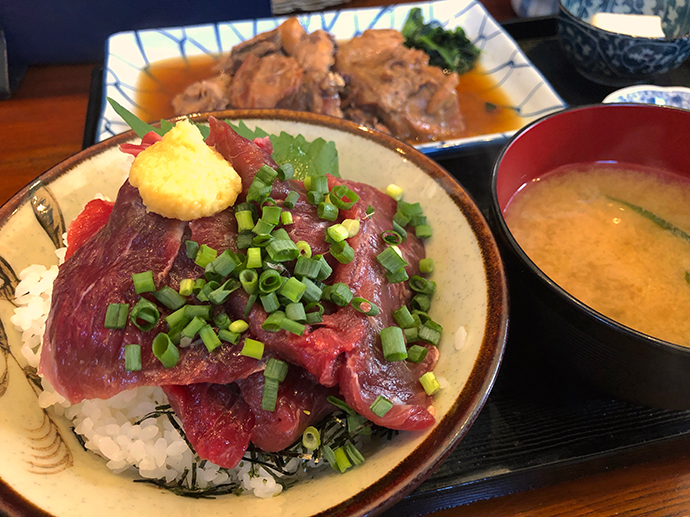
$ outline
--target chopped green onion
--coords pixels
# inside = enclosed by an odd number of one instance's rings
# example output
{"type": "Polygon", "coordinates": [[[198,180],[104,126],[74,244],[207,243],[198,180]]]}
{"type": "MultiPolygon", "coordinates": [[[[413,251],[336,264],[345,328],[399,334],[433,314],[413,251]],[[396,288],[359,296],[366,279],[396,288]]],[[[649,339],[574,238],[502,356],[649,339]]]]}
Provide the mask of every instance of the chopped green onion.
{"type": "Polygon", "coordinates": [[[230,250],[228,248],[215,259],[211,263],[215,271],[223,278],[231,274],[235,269],[238,266],[242,263],[242,258],[230,250]]]}
{"type": "Polygon", "coordinates": [[[204,268],[217,257],[217,252],[215,249],[211,248],[205,244],[202,244],[199,248],[198,252],[195,258],[195,263],[201,267],[204,268]]]}
{"type": "Polygon", "coordinates": [[[331,191],[329,195],[331,201],[338,209],[349,210],[359,201],[359,195],[350,189],[345,185],[336,185],[331,191]]]}
{"type": "Polygon", "coordinates": [[[354,297],[351,302],[352,307],[356,309],[359,312],[364,314],[368,316],[374,316],[378,315],[380,311],[379,307],[372,302],[360,297],[354,297]]]}
{"type": "Polygon", "coordinates": [[[250,357],[257,359],[261,359],[263,355],[264,348],[264,344],[262,342],[249,338],[245,338],[243,347],[239,355],[250,357]]]}
{"type": "Polygon", "coordinates": [[[299,241],[295,244],[299,251],[300,257],[304,257],[311,258],[312,254],[312,251],[310,245],[305,241],[299,241]]]}
{"type": "Polygon", "coordinates": [[[185,307],[183,307],[173,312],[164,318],[168,326],[168,330],[179,327],[182,328],[189,322],[189,318],[185,317],[185,307]]]}
{"type": "Polygon", "coordinates": [[[285,283],[280,290],[280,295],[295,303],[300,301],[303,295],[306,290],[306,285],[295,277],[291,277],[285,283]]]}
{"type": "Polygon", "coordinates": [[[399,201],[397,208],[407,215],[410,218],[415,215],[420,215],[424,212],[420,204],[421,203],[407,203],[403,201],[399,201]]]}
{"type": "Polygon", "coordinates": [[[259,289],[259,276],[257,272],[252,269],[245,269],[239,274],[239,279],[243,288],[247,294],[252,294],[256,293],[259,289]]]}
{"type": "Polygon", "coordinates": [[[381,395],[379,395],[371,405],[370,409],[375,415],[379,417],[383,417],[391,408],[392,410],[393,404],[389,400],[381,395]]]}
{"type": "Polygon", "coordinates": [[[207,349],[209,353],[210,353],[222,344],[221,341],[216,333],[213,329],[209,323],[199,330],[199,335],[207,349]]]}
{"type": "Polygon", "coordinates": [[[266,378],[275,380],[279,382],[283,382],[287,376],[288,370],[288,364],[284,361],[276,359],[272,357],[267,361],[267,363],[263,373],[264,377],[266,378]]]}
{"type": "Polygon", "coordinates": [[[254,304],[258,298],[258,294],[254,293],[249,295],[245,308],[243,315],[246,319],[248,317],[254,304]]]}
{"type": "Polygon", "coordinates": [[[221,285],[208,294],[209,301],[215,305],[219,305],[225,302],[229,297],[231,293],[238,289],[241,285],[239,281],[233,278],[230,278],[225,282],[221,285]]]}
{"type": "Polygon", "coordinates": [[[419,261],[419,268],[421,273],[423,273],[427,274],[433,272],[434,268],[434,262],[432,258],[424,258],[419,261]]]}
{"type": "Polygon", "coordinates": [[[308,191],[306,196],[307,200],[308,203],[312,205],[318,205],[323,202],[324,202],[325,198],[325,196],[323,193],[315,191],[308,191]]]}
{"type": "Polygon", "coordinates": [[[413,275],[410,279],[409,284],[411,289],[417,292],[429,295],[433,294],[436,290],[437,286],[435,282],[426,279],[422,277],[417,275],[413,275]]]}
{"type": "Polygon", "coordinates": [[[153,293],[154,297],[163,305],[167,307],[172,310],[176,310],[180,308],[185,305],[186,301],[185,297],[181,295],[175,290],[168,286],[164,286],[157,291],[153,293]]]}
{"type": "Polygon", "coordinates": [[[302,437],[302,443],[305,448],[309,450],[315,450],[321,445],[320,435],[319,430],[312,426],[308,426],[304,431],[302,437]]]}
{"type": "Polygon", "coordinates": [[[232,323],[227,313],[222,312],[213,317],[213,321],[216,327],[220,329],[229,329],[232,323]]]}
{"type": "Polygon", "coordinates": [[[400,187],[394,184],[389,184],[386,188],[386,194],[392,198],[397,201],[401,200],[403,196],[403,189],[400,187]]]}
{"type": "Polygon", "coordinates": [[[352,442],[348,442],[344,445],[344,449],[348,457],[354,466],[357,466],[363,463],[365,460],[364,456],[361,453],[355,446],[352,442]]]}
{"type": "Polygon", "coordinates": [[[294,274],[298,276],[311,278],[312,279],[316,279],[321,271],[321,265],[318,260],[302,256],[297,258],[294,270],[294,274]]]}
{"type": "Polygon", "coordinates": [[[263,330],[265,330],[268,332],[278,332],[281,328],[280,324],[285,317],[285,313],[283,311],[275,310],[269,314],[266,319],[261,326],[263,330]]]}
{"type": "Polygon", "coordinates": [[[206,321],[196,316],[183,328],[182,333],[183,335],[189,338],[194,338],[201,328],[207,325],[206,321]]]}
{"type": "Polygon", "coordinates": [[[356,415],[356,413],[353,408],[352,408],[344,401],[334,396],[328,396],[327,401],[344,411],[349,415],[356,415]]]}
{"type": "Polygon", "coordinates": [[[184,316],[189,319],[196,317],[201,318],[205,320],[209,320],[211,316],[212,305],[186,305],[184,308],[184,316]]]}
{"type": "MultiPolygon", "coordinates": [[[[406,343],[409,344],[415,342],[419,339],[418,332],[418,326],[412,326],[414,327],[404,328],[403,331],[405,338],[406,343]]],[[[410,352],[410,349],[408,349],[408,357],[410,352]]]]}
{"type": "Polygon", "coordinates": [[[431,226],[427,224],[423,224],[415,227],[415,233],[416,237],[423,239],[428,238],[432,236],[432,231],[431,226]]]}
{"type": "Polygon", "coordinates": [[[132,273],[132,278],[136,294],[138,294],[155,291],[155,286],[153,276],[153,272],[150,270],[140,273],[132,273]]]}
{"type": "Polygon", "coordinates": [[[333,271],[331,267],[323,256],[324,255],[317,255],[315,258],[320,261],[321,267],[321,272],[316,280],[320,281],[324,281],[331,275],[333,271]]]}
{"type": "Polygon", "coordinates": [[[334,451],[327,445],[325,443],[321,448],[322,453],[324,457],[331,467],[335,470],[337,470],[337,465],[334,451]]]}
{"type": "Polygon", "coordinates": [[[151,302],[144,298],[140,298],[136,305],[132,309],[130,313],[130,319],[136,327],[145,332],[149,331],[154,328],[160,318],[160,314],[157,307],[151,302]]]}
{"type": "Polygon", "coordinates": [[[260,202],[266,197],[270,195],[272,189],[272,185],[264,182],[260,179],[255,176],[253,181],[248,190],[246,198],[247,201],[255,201],[260,202]]]}
{"type": "Polygon", "coordinates": [[[166,368],[171,368],[175,366],[179,359],[179,352],[176,346],[172,342],[169,336],[164,333],[159,333],[154,339],[152,345],[152,350],[154,355],[161,363],[166,368]]]}
{"type": "Polygon", "coordinates": [[[347,230],[348,234],[348,239],[358,234],[360,229],[360,219],[346,219],[340,224],[347,230]]]}
{"type": "Polygon", "coordinates": [[[346,264],[351,262],[354,258],[354,250],[347,242],[343,240],[344,241],[333,243],[329,249],[331,254],[339,263],[346,264]]]}
{"type": "Polygon", "coordinates": [[[353,466],[349,459],[345,451],[342,447],[338,447],[333,451],[335,455],[336,463],[338,469],[342,474],[347,470],[353,466]]]}
{"type": "Polygon", "coordinates": [[[235,345],[239,342],[241,336],[239,333],[235,333],[227,329],[220,329],[218,333],[218,337],[223,341],[228,342],[235,345]]]}
{"type": "Polygon", "coordinates": [[[229,325],[228,329],[233,332],[238,333],[242,333],[248,330],[249,328],[249,324],[243,320],[235,320],[229,325]]]}
{"type": "Polygon", "coordinates": [[[299,199],[299,193],[295,191],[290,191],[286,197],[283,203],[284,206],[289,209],[293,209],[299,199]]]}
{"type": "Polygon", "coordinates": [[[122,329],[126,327],[127,319],[129,315],[129,305],[125,303],[112,303],[107,306],[105,317],[104,326],[107,329],[122,329]]]}
{"type": "Polygon", "coordinates": [[[259,277],[258,283],[259,291],[265,294],[275,291],[282,286],[282,279],[279,273],[272,269],[268,269],[263,271],[259,277]]]}
{"type": "Polygon", "coordinates": [[[416,309],[421,311],[426,312],[430,309],[431,303],[429,295],[420,293],[417,293],[412,299],[410,305],[413,309],[416,309]]]}
{"type": "Polygon", "coordinates": [[[238,227],[238,232],[248,231],[252,230],[255,225],[252,212],[248,210],[243,210],[235,213],[235,217],[237,221],[238,227]]]}
{"type": "Polygon", "coordinates": [[[261,252],[261,248],[258,247],[255,247],[247,249],[247,263],[246,267],[251,269],[252,268],[261,268],[262,266],[261,252]]]}
{"type": "Polygon", "coordinates": [[[196,257],[199,249],[199,244],[195,241],[194,241],[189,240],[185,241],[185,248],[187,257],[192,260],[195,260],[196,257]]]}
{"type": "Polygon", "coordinates": [[[422,346],[416,345],[412,345],[408,350],[408,360],[414,363],[421,363],[424,359],[428,353],[428,349],[422,346]]]}
{"type": "Polygon", "coordinates": [[[353,294],[350,288],[346,284],[339,282],[331,286],[332,288],[330,296],[331,301],[340,307],[344,307],[348,305],[353,298],[353,294]]]}
{"type": "Polygon", "coordinates": [[[264,164],[256,173],[255,178],[261,181],[265,184],[270,185],[275,179],[278,175],[278,172],[270,166],[264,164]]]}
{"type": "Polygon", "coordinates": [[[329,190],[328,185],[328,178],[324,175],[319,176],[311,176],[305,179],[305,188],[310,191],[314,191],[322,193],[324,196],[328,194],[329,190]]]}
{"type": "Polygon", "coordinates": [[[437,392],[440,388],[440,384],[432,371],[426,373],[419,379],[427,395],[432,395],[437,392]]]}
{"type": "Polygon", "coordinates": [[[407,240],[407,233],[405,229],[394,220],[392,224],[393,228],[393,231],[398,234],[401,238],[402,242],[406,242],[407,240]]]}
{"type": "Polygon", "coordinates": [[[306,314],[306,323],[310,325],[311,325],[323,322],[323,319],[321,314],[317,312],[310,312],[306,314]]]}
{"type": "Polygon", "coordinates": [[[285,211],[280,214],[280,223],[283,225],[288,225],[293,224],[294,220],[291,212],[285,211]]]}
{"type": "Polygon", "coordinates": [[[330,221],[335,221],[338,217],[339,212],[337,207],[330,203],[323,201],[318,204],[317,211],[317,216],[322,219],[330,221]]]}
{"type": "Polygon", "coordinates": [[[195,280],[193,291],[194,294],[198,295],[198,293],[202,291],[203,288],[207,281],[203,278],[198,278],[200,279],[195,280]]]}
{"type": "Polygon", "coordinates": [[[388,361],[398,361],[405,360],[408,356],[403,332],[401,328],[396,326],[388,327],[381,330],[380,335],[384,358],[388,361]]]}
{"type": "Polygon", "coordinates": [[[408,265],[408,264],[400,254],[395,247],[389,246],[376,256],[377,261],[389,272],[393,273],[398,271],[408,265]]]}
{"type": "Polygon", "coordinates": [[[275,225],[279,224],[280,220],[280,215],[282,211],[282,208],[277,206],[264,206],[262,209],[262,215],[261,219],[267,223],[275,225]]]}
{"type": "Polygon", "coordinates": [[[260,296],[260,300],[265,311],[265,312],[270,313],[277,311],[280,307],[280,303],[277,296],[275,292],[271,292],[260,296]]]}
{"type": "Polygon", "coordinates": [[[279,386],[279,382],[273,379],[265,378],[264,380],[264,384],[261,403],[261,409],[268,411],[274,411],[277,403],[277,398],[279,386]]]}
{"type": "Polygon", "coordinates": [[[268,222],[262,219],[259,219],[253,228],[252,232],[257,235],[267,235],[272,232],[276,225],[268,222]]]}
{"type": "Polygon", "coordinates": [[[302,296],[302,300],[307,303],[312,303],[317,302],[321,299],[323,292],[321,288],[317,284],[307,277],[303,277],[301,281],[306,287],[304,294],[302,296]]]}
{"type": "Polygon", "coordinates": [[[407,328],[415,326],[415,321],[412,315],[407,307],[404,305],[399,308],[393,312],[393,316],[396,321],[401,328],[407,328]]]}
{"type": "Polygon", "coordinates": [[[349,233],[346,227],[341,224],[336,224],[327,228],[327,234],[335,243],[343,241],[349,237],[349,233]]]}
{"type": "Polygon", "coordinates": [[[238,250],[246,249],[252,246],[255,236],[253,232],[249,231],[243,231],[238,234],[237,238],[237,242],[236,242],[238,250]]]}
{"type": "Polygon", "coordinates": [[[269,243],[266,247],[266,251],[273,261],[280,262],[295,260],[300,254],[298,249],[294,242],[290,239],[287,233],[284,229],[280,228],[274,232],[274,240],[269,243]]]}
{"type": "Polygon", "coordinates": [[[293,321],[304,322],[306,321],[306,315],[303,303],[298,302],[289,304],[285,307],[285,311],[286,317],[293,321]]]}
{"type": "Polygon", "coordinates": [[[283,318],[280,323],[280,328],[287,331],[299,336],[302,336],[306,328],[306,326],[296,321],[294,321],[288,318],[283,318]]]}
{"type": "Polygon", "coordinates": [[[414,215],[411,217],[410,224],[411,226],[416,227],[421,225],[425,225],[427,224],[427,220],[426,216],[422,215],[414,215]]]}
{"type": "Polygon", "coordinates": [[[428,321],[419,328],[418,335],[419,339],[423,340],[436,346],[440,341],[442,333],[442,327],[439,325],[431,321],[428,321]]]}
{"type": "Polygon", "coordinates": [[[294,176],[294,168],[292,164],[287,162],[279,166],[277,170],[277,175],[279,180],[284,181],[288,180],[294,176]]]}
{"type": "Polygon", "coordinates": [[[392,272],[386,272],[386,276],[387,280],[391,283],[398,283],[406,281],[410,278],[404,268],[400,268],[399,270],[392,272]]]}
{"type": "Polygon", "coordinates": [[[179,294],[183,296],[189,296],[193,294],[193,290],[195,282],[194,279],[183,279],[180,283],[179,294]]]}
{"type": "Polygon", "coordinates": [[[141,354],[141,346],[138,344],[129,344],[124,346],[125,370],[128,371],[139,371],[142,369],[141,354]]]}
{"type": "Polygon", "coordinates": [[[382,233],[382,238],[386,244],[391,245],[400,245],[402,242],[402,236],[398,233],[392,230],[387,230],[382,233]]]}

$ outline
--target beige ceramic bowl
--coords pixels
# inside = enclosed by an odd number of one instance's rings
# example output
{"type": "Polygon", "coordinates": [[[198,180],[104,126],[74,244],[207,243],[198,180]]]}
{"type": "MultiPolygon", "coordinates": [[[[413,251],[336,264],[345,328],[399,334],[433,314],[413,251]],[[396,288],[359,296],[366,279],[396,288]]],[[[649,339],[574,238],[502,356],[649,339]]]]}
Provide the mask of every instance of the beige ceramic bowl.
{"type": "Polygon", "coordinates": [[[384,135],[341,120],[300,113],[264,110],[219,113],[218,117],[244,120],[249,127],[259,126],[270,133],[301,133],[309,140],[320,137],[337,142],[342,176],[384,188],[393,181],[405,189],[407,201],[420,201],[436,234],[428,244],[428,253],[437,263],[433,278],[440,287],[433,304],[432,317],[444,326],[444,337],[440,344],[441,358],[435,372],[450,384],[436,396],[437,423],[425,432],[401,433],[367,458],[365,463],[343,475],[328,470],[266,501],[249,496],[225,496],[204,500],[180,497],[146,484],[132,483],[132,476],[111,474],[102,458],[82,450],[66,420],[41,409],[37,403],[38,390],[20,352],[20,334],[9,321],[13,311],[10,285],[18,272],[33,263],[55,264],[55,244],[64,229],[59,219],[69,222],[97,192],[114,198],[125,177],[130,157],[119,152],[118,145],[134,137],[129,133],[114,137],[80,153],[48,171],[0,209],[0,265],[5,283],[0,292],[0,385],[0,512],[12,515],[36,515],[121,517],[142,512],[149,515],[182,516],[267,516],[362,515],[377,512],[394,504],[421,482],[444,459],[467,432],[486,399],[494,381],[503,352],[507,325],[507,294],[503,268],[491,234],[481,214],[464,190],[438,165],[410,147],[384,135]],[[469,334],[463,346],[455,347],[455,331],[463,325],[469,334]]]}

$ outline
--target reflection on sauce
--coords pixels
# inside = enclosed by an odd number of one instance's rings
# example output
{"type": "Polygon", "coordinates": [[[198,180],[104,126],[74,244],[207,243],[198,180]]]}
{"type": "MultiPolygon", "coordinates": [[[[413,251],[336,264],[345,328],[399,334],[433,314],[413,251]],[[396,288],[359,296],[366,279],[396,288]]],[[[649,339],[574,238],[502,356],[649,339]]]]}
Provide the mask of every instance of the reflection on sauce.
{"type": "MultiPolygon", "coordinates": [[[[172,106],[172,99],[192,83],[215,75],[212,69],[219,58],[215,56],[202,55],[189,58],[176,58],[155,62],[141,72],[138,79],[135,103],[139,108],[134,113],[146,121],[154,121],[175,116],[172,106]]],[[[521,120],[512,109],[503,107],[511,105],[506,95],[479,66],[472,71],[461,76],[458,88],[458,94],[461,111],[465,119],[466,129],[458,138],[513,130],[521,127],[521,120]]]]}

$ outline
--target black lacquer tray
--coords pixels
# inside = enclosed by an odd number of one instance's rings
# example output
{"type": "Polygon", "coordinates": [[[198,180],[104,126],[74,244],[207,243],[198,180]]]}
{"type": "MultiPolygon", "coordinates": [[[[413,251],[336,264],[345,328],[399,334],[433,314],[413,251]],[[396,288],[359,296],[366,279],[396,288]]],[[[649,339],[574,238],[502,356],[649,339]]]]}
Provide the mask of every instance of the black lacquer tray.
{"type": "MultiPolygon", "coordinates": [[[[565,365],[557,363],[549,352],[549,343],[535,342],[530,331],[530,309],[519,303],[519,293],[511,293],[511,321],[505,358],[493,390],[485,406],[467,435],[441,466],[411,494],[384,514],[388,517],[414,516],[574,478],[671,454],[690,442],[690,411],[672,411],[647,408],[616,400],[589,387],[572,374],[565,365]]],[[[596,104],[616,88],[596,84],[579,75],[566,59],[557,42],[555,16],[505,22],[504,27],[568,105],[596,104]]],[[[463,185],[489,220],[489,185],[493,162],[503,144],[492,144],[435,156],[436,160],[463,185]]],[[[102,68],[96,68],[94,74],[84,139],[85,147],[95,142],[101,99],[102,68]]],[[[676,70],[657,78],[652,82],[659,85],[690,85],[690,62],[676,70]]]]}

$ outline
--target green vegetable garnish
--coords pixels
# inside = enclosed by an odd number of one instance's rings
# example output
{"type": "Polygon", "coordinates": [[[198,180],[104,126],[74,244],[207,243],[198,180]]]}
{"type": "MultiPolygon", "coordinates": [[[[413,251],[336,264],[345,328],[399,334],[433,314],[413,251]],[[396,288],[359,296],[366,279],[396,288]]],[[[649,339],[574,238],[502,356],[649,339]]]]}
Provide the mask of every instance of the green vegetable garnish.
{"type": "Polygon", "coordinates": [[[405,46],[425,51],[430,57],[429,64],[435,66],[462,74],[471,70],[479,57],[480,51],[466,36],[462,28],[456,27],[454,31],[446,30],[435,20],[425,25],[421,8],[412,8],[401,32],[405,40],[405,46]]]}
{"type": "Polygon", "coordinates": [[[671,223],[644,208],[620,199],[609,196],[605,196],[611,200],[617,202],[625,206],[654,223],[663,229],[669,231],[674,235],[690,242],[690,235],[671,223]]]}

